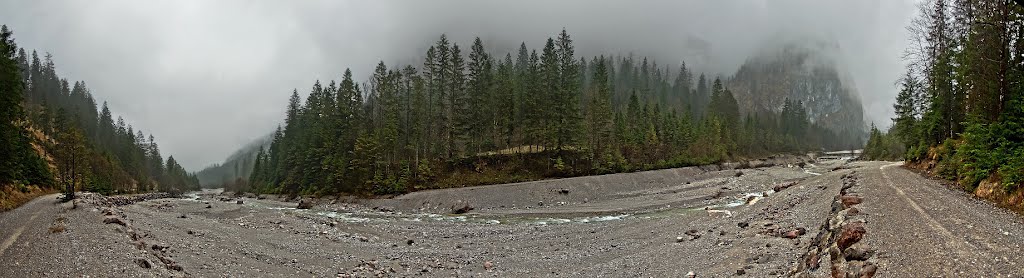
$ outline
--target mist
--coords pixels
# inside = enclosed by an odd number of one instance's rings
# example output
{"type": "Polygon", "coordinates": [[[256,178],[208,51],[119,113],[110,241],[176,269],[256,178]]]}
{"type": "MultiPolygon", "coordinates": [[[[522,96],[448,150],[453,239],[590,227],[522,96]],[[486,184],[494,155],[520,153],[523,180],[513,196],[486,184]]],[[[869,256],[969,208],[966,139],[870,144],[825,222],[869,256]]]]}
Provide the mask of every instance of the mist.
{"type": "Polygon", "coordinates": [[[425,51],[443,32],[466,49],[474,37],[480,36],[493,54],[503,55],[525,42],[529,48],[542,48],[544,40],[565,28],[573,37],[578,55],[620,54],[651,57],[675,70],[680,62],[711,75],[728,76],[751,55],[791,42],[822,43],[835,46],[828,52],[855,83],[865,109],[866,121],[887,127],[897,89],[893,84],[903,71],[902,53],[908,43],[906,28],[916,11],[914,1],[783,1],[735,1],[362,1],[7,1],[0,3],[0,23],[10,26],[20,47],[53,53],[59,75],[87,82],[98,102],[107,101],[113,111],[137,128],[155,135],[164,155],[172,155],[190,171],[221,161],[239,147],[272,131],[282,120],[286,101],[293,88],[305,95],[315,80],[338,80],[345,68],[351,68],[357,80],[365,80],[380,59],[389,65],[416,64],[425,51]]]}

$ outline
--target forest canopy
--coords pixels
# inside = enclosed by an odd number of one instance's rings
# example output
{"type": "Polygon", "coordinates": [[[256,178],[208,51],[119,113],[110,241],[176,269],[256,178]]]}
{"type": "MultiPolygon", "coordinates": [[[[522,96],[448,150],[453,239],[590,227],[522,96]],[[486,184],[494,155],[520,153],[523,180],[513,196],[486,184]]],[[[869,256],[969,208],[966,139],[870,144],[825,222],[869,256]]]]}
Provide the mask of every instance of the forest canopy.
{"type": "Polygon", "coordinates": [[[228,182],[239,190],[273,193],[306,194],[391,194],[423,188],[462,186],[566,176],[611,173],[705,164],[747,159],[782,152],[800,152],[847,148],[861,144],[858,136],[841,136],[830,129],[814,123],[803,100],[783,98],[779,108],[741,111],[736,95],[727,86],[729,80],[692,71],[684,63],[667,67],[645,57],[623,56],[577,57],[571,36],[564,30],[546,41],[542,49],[528,49],[523,42],[515,53],[491,54],[479,37],[466,49],[443,34],[426,52],[421,65],[389,66],[381,61],[365,84],[354,80],[351,70],[346,70],[339,81],[316,82],[304,100],[296,90],[291,93],[283,123],[274,133],[269,147],[257,150],[249,179],[228,182]]]}

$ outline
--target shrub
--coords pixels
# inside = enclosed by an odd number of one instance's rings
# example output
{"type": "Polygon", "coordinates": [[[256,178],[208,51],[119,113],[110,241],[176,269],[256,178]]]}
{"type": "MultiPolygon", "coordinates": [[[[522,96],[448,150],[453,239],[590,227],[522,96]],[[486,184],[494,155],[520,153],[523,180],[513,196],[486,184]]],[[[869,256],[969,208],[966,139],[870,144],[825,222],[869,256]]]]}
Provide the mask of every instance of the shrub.
{"type": "MultiPolygon", "coordinates": [[[[1024,148],[1018,147],[1013,152],[1009,152],[1009,157],[1005,163],[1001,163],[998,169],[998,173],[1002,179],[1002,184],[1007,191],[1011,191],[1015,189],[1024,182],[1024,148]]],[[[1006,155],[1006,153],[1002,153],[1002,155],[1006,155]]]]}
{"type": "Polygon", "coordinates": [[[553,164],[553,168],[560,173],[566,173],[569,169],[569,168],[564,162],[561,156],[555,158],[553,164]]]}

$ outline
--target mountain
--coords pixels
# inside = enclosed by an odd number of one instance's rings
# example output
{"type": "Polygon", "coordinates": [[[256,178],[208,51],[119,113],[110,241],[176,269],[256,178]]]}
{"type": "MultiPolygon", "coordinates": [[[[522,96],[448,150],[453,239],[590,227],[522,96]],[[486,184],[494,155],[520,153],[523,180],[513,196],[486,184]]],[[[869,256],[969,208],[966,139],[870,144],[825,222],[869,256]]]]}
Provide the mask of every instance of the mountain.
{"type": "Polygon", "coordinates": [[[828,48],[790,45],[775,51],[765,51],[748,59],[728,82],[727,87],[734,92],[741,110],[755,113],[765,111],[776,113],[782,112],[786,100],[802,102],[811,121],[838,134],[838,138],[846,138],[851,140],[840,145],[859,146],[866,135],[863,108],[859,95],[854,83],[846,75],[841,65],[827,57],[828,48]]]}
{"type": "Polygon", "coordinates": [[[268,134],[253,141],[247,144],[227,157],[223,163],[210,166],[196,173],[201,186],[206,187],[218,187],[227,182],[233,181],[238,178],[247,179],[252,171],[256,155],[260,148],[265,148],[270,145],[273,134],[268,134]]]}

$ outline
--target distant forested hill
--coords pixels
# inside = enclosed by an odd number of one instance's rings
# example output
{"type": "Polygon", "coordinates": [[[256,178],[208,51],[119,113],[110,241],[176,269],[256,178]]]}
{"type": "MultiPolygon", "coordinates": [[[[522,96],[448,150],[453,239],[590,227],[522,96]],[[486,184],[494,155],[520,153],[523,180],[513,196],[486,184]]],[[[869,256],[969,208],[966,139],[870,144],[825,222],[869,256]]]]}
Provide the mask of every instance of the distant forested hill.
{"type": "Polygon", "coordinates": [[[211,188],[220,187],[227,183],[234,183],[238,178],[246,179],[251,175],[256,156],[259,150],[268,147],[273,137],[269,134],[249,143],[233,153],[222,163],[210,166],[196,173],[201,187],[211,188]]]}
{"type": "Polygon", "coordinates": [[[105,102],[97,110],[97,102],[84,81],[71,82],[57,75],[53,58],[49,53],[40,56],[36,51],[29,52],[16,46],[10,31],[4,25],[0,42],[0,77],[3,83],[0,87],[0,110],[3,116],[0,120],[3,139],[0,154],[3,166],[0,170],[0,183],[3,187],[34,185],[109,193],[116,192],[121,193],[155,191],[184,191],[198,188],[198,179],[178,164],[172,156],[163,158],[153,135],[147,136],[120,117],[115,118],[105,102]]]}

